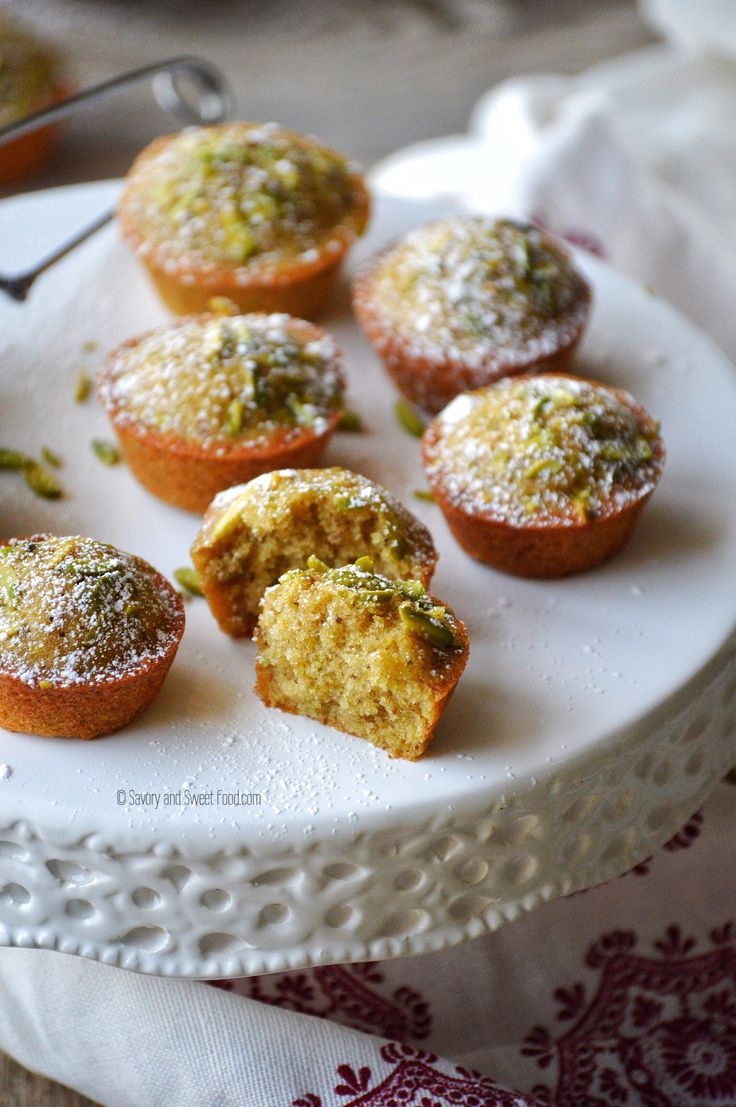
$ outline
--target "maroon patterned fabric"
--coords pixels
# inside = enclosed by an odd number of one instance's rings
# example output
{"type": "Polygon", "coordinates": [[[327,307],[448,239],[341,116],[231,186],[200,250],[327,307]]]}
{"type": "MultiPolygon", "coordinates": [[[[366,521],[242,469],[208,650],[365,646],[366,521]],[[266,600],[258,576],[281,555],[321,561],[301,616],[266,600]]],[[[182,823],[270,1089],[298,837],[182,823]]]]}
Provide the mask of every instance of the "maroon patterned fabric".
{"type": "Polygon", "coordinates": [[[235,990],[254,999],[301,1013],[334,1020],[355,1029],[393,1039],[419,1041],[427,1037],[431,1026],[431,1015],[427,1001],[417,992],[405,985],[397,988],[389,995],[384,995],[379,987],[384,981],[384,975],[375,963],[361,963],[350,966],[329,966],[253,978],[237,982],[238,988],[232,981],[215,981],[215,985],[230,991],[235,990]]]}
{"type": "Polygon", "coordinates": [[[544,1103],[570,1107],[639,1107],[709,1107],[736,1103],[736,931],[731,921],[711,932],[712,949],[696,952],[697,941],[672,924],[655,944],[656,957],[639,953],[635,934],[618,930],[602,936],[587,952],[586,964],[598,971],[597,987],[589,997],[583,984],[554,992],[560,1007],[557,1018],[572,1025],[557,1037],[544,1026],[536,1026],[528,1034],[521,1053],[534,1058],[542,1069],[557,1066],[557,1085],[539,1084],[532,1090],[544,1103]]]}
{"type": "MultiPolygon", "coordinates": [[[[417,1051],[405,1046],[390,1043],[380,1048],[381,1058],[393,1066],[389,1075],[375,1083],[370,1067],[361,1067],[357,1073],[348,1065],[340,1065],[336,1073],[341,1081],[333,1088],[336,1096],[347,1097],[345,1107],[465,1107],[536,1107],[533,1100],[503,1089],[487,1078],[458,1066],[452,1075],[442,1071],[436,1066],[437,1059],[434,1054],[417,1051]]],[[[310,1093],[293,1101],[292,1107],[326,1107],[318,1094],[310,1093]]]]}
{"type": "Polygon", "coordinates": [[[460,948],[402,961],[321,967],[218,984],[261,1003],[316,1017],[362,1032],[329,1065],[315,1057],[312,1077],[305,1079],[303,1069],[293,1075],[294,1092],[279,1107],[695,1107],[736,1107],[736,881],[730,879],[736,865],[732,828],[736,810],[736,789],[722,785],[707,817],[698,811],[659,853],[614,882],[550,904],[502,930],[460,948]],[[473,1064],[444,1059],[453,1052],[473,1064]]]}

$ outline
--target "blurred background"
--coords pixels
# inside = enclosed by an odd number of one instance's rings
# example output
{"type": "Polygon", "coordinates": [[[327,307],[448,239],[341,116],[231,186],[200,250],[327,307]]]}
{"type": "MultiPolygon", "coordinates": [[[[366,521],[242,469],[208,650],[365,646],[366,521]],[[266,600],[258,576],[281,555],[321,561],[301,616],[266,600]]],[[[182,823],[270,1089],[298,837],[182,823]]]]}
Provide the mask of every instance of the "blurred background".
{"type": "MultiPolygon", "coordinates": [[[[463,131],[475,100],[492,85],[514,75],[545,72],[574,73],[654,40],[639,15],[635,0],[216,0],[0,0],[0,18],[16,21],[56,49],[64,86],[77,91],[128,69],[183,53],[200,53],[215,62],[227,76],[236,95],[236,117],[258,120],[275,120],[291,128],[313,133],[368,167],[397,148],[420,139],[463,131]]],[[[149,89],[141,88],[82,111],[64,128],[52,157],[43,167],[14,186],[0,187],[0,194],[124,174],[136,152],[156,134],[172,129],[169,119],[155,107],[149,89]]],[[[0,1106],[5,1107],[89,1107],[89,1101],[60,1086],[30,1074],[0,1054],[0,1106]]]]}
{"type": "MultiPolygon", "coordinates": [[[[239,117],[275,121],[316,135],[368,166],[399,147],[416,140],[464,130],[472,103],[491,85],[511,75],[530,72],[573,72],[651,41],[652,36],[638,16],[634,0],[404,0],[219,0],[215,3],[186,0],[0,0],[0,14],[17,20],[57,47],[65,83],[78,90],[125,70],[181,53],[202,53],[221,67],[233,85],[239,117]]],[[[27,185],[36,187],[123,174],[135,153],[155,134],[171,129],[170,121],[154,105],[149,91],[140,89],[81,112],[66,128],[56,161],[27,185]]]]}

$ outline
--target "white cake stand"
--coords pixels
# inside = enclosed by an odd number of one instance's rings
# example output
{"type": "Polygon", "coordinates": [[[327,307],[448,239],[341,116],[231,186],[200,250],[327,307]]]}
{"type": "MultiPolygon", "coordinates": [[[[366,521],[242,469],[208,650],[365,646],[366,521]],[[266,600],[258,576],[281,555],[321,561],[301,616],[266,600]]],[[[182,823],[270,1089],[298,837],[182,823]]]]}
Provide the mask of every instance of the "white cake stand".
{"type": "MultiPolygon", "coordinates": [[[[158,700],[143,717],[120,733],[90,744],[2,733],[0,780],[0,943],[62,950],[144,972],[194,977],[231,977],[306,965],[415,954],[464,941],[555,897],[613,877],[643,859],[675,832],[736,759],[736,592],[732,587],[736,557],[736,376],[722,354],[669,306],[585,254],[577,256],[595,289],[594,315],[578,370],[630,390],[661,418],[669,456],[664,477],[629,548],[611,563],[585,576],[554,583],[513,580],[471,561],[455,547],[438,508],[412,498],[423,481],[417,442],[397,427],[393,390],[344,305],[330,321],[345,352],[351,398],[371,432],[336,437],[326,461],[354,468],[390,487],[430,525],[442,557],[433,587],[470,624],[471,661],[427,756],[417,764],[393,761],[363,741],[263,707],[252,692],[254,647],[222,636],[202,600],[191,602],[182,650],[158,700]],[[217,793],[239,794],[237,807],[217,793]]],[[[0,444],[37,453],[44,444],[63,456],[66,498],[54,504],[35,499],[14,475],[0,474],[0,535],[45,531],[90,534],[140,554],[166,573],[185,563],[198,520],[145,494],[125,468],[105,469],[89,450],[91,438],[111,434],[96,403],[74,404],[74,377],[115,343],[166,317],[137,264],[110,227],[40,280],[26,306],[0,302],[0,444]]],[[[0,269],[21,269],[111,201],[119,185],[110,181],[15,198],[0,205],[0,269]]],[[[389,199],[381,202],[363,254],[436,211],[389,199]]]]}

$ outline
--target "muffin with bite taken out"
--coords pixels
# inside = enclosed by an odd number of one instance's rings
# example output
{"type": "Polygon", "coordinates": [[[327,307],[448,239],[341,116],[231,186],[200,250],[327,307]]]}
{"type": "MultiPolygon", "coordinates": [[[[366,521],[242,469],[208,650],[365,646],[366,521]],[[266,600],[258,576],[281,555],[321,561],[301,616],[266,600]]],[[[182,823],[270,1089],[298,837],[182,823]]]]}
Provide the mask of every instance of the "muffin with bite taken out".
{"type": "Polygon", "coordinates": [[[339,568],[331,568],[313,557],[305,568],[288,571],[264,596],[255,638],[260,650],[256,662],[256,692],[267,705],[306,716],[369,741],[392,756],[415,761],[424,753],[468,659],[469,641],[465,626],[449,608],[426,591],[420,581],[395,581],[374,572],[369,557],[339,568]]]}
{"type": "Polygon", "coordinates": [[[318,469],[284,469],[268,473],[218,494],[209,508],[190,552],[206,598],[222,630],[236,637],[253,635],[263,593],[290,568],[304,568],[311,553],[331,567],[343,565],[367,554],[372,557],[376,571],[393,579],[416,578],[427,587],[438,558],[429,530],[389,492],[362,475],[337,467],[318,469]]]}

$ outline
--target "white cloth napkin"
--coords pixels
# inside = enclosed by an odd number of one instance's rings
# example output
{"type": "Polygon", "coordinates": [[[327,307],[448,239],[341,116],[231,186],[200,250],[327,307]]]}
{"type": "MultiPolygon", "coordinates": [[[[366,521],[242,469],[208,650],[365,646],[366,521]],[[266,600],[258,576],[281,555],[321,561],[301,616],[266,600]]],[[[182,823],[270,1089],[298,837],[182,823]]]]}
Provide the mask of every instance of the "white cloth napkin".
{"type": "MultiPolygon", "coordinates": [[[[374,966],[324,967],[214,987],[194,982],[148,978],[63,955],[31,950],[0,950],[0,1046],[27,1066],[75,1087],[107,1107],[381,1107],[509,1106],[690,1107],[736,1103],[736,886],[724,876],[736,868],[733,826],[736,790],[724,784],[706,807],[651,863],[607,886],[551,904],[484,939],[441,953],[374,966]]],[[[511,81],[485,95],[473,113],[470,134],[410,148],[389,159],[374,174],[379,187],[410,197],[459,196],[469,208],[536,218],[554,230],[593,245],[613,262],[673,301],[736,357],[736,29],[734,0],[646,0],[645,11],[673,43],[623,58],[575,78],[541,77],[511,81]]]]}

